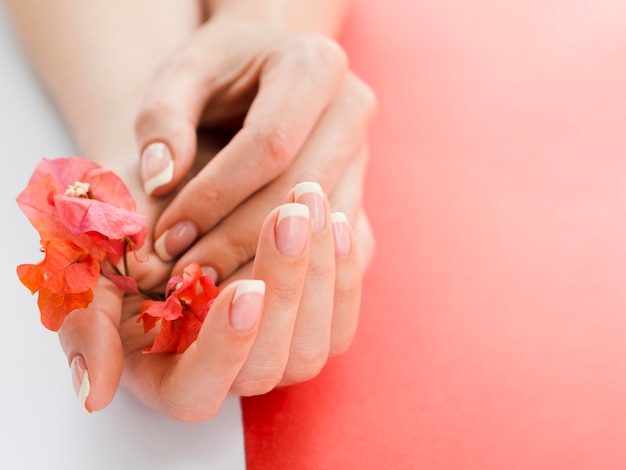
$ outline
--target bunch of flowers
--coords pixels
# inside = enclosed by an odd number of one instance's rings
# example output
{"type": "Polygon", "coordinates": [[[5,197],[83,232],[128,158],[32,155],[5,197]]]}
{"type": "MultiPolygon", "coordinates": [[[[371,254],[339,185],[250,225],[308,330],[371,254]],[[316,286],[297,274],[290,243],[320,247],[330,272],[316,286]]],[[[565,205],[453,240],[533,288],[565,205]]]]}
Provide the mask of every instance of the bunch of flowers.
{"type": "Polygon", "coordinates": [[[89,306],[93,299],[93,289],[102,274],[127,293],[143,295],[146,299],[140,308],[138,321],[143,321],[144,331],[148,332],[160,322],[160,329],[149,352],[182,352],[194,341],[218,291],[210,277],[204,276],[198,264],[189,265],[180,276],[175,276],[168,282],[164,293],[150,292],[140,288],[128,272],[127,255],[141,248],[147,235],[146,217],[136,213],[136,204],[129,190],[120,178],[111,171],[81,157],[72,157],[52,160],[43,159],[37,166],[26,187],[18,196],[17,203],[39,234],[44,259],[37,264],[21,264],[16,269],[20,280],[33,294],[37,293],[42,325],[56,332],[72,311],[89,306]]]}

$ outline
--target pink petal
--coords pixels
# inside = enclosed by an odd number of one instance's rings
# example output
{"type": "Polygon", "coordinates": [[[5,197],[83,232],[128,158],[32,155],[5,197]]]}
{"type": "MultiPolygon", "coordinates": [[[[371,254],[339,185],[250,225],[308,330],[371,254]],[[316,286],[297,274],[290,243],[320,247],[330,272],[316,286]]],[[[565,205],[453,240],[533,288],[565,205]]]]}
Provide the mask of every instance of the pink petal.
{"type": "Polygon", "coordinates": [[[142,215],[129,211],[95,200],[57,195],[54,199],[59,218],[72,233],[77,234],[92,232],[96,232],[112,239],[119,239],[143,232],[146,224],[146,217],[142,215]]]}

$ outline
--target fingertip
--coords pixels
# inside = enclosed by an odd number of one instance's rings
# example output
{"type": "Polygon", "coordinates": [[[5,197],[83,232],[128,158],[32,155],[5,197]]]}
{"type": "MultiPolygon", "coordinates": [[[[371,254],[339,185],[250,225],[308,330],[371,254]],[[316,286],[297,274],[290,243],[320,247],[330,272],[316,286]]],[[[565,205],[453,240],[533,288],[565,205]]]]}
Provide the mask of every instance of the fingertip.
{"type": "Polygon", "coordinates": [[[152,195],[155,190],[170,183],[174,176],[174,160],[169,146],[162,142],[152,142],[145,148],[141,154],[141,174],[144,192],[148,195],[152,195]]]}
{"type": "Polygon", "coordinates": [[[121,340],[117,329],[106,314],[95,309],[79,309],[68,316],[59,332],[59,339],[69,361],[73,384],[80,406],[89,413],[103,409],[111,402],[118,388],[123,368],[123,354],[121,340]]]}
{"type": "Polygon", "coordinates": [[[265,290],[265,283],[261,280],[243,280],[238,282],[231,304],[230,315],[230,323],[234,330],[240,333],[247,333],[252,331],[257,324],[263,310],[265,290]]]}
{"type": "Polygon", "coordinates": [[[156,107],[148,105],[139,115],[136,124],[136,135],[140,151],[140,175],[145,193],[151,196],[163,196],[168,194],[172,191],[191,169],[196,153],[197,144],[196,129],[177,109],[169,107],[156,107]]]}

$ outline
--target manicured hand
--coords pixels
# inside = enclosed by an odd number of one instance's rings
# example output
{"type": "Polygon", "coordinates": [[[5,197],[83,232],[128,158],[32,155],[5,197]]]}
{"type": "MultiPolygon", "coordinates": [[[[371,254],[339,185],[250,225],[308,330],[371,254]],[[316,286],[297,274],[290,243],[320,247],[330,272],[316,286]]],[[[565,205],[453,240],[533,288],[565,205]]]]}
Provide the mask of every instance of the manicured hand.
{"type": "Polygon", "coordinates": [[[367,129],[375,107],[375,100],[371,90],[349,70],[345,54],[334,41],[322,36],[269,28],[265,24],[215,17],[199,28],[187,43],[161,67],[152,84],[136,123],[136,133],[142,153],[142,174],[145,192],[157,196],[169,194],[180,187],[180,191],[162,214],[155,227],[155,250],[164,261],[178,260],[173,271],[179,271],[192,260],[208,268],[216,279],[224,280],[254,257],[262,222],[269,211],[282,201],[283,195],[298,182],[305,180],[318,182],[329,196],[334,208],[343,211],[354,225],[361,210],[362,181],[367,159],[367,129]],[[196,130],[201,127],[235,133],[222,150],[187,183],[187,178],[196,158],[196,130]]]}
{"type": "MultiPolygon", "coordinates": [[[[331,214],[329,202],[316,183],[304,183],[290,191],[284,204],[269,213],[263,223],[251,274],[252,280],[234,279],[225,282],[203,325],[197,340],[182,354],[144,354],[152,340],[136,321],[140,299],[123,295],[105,279],[95,290],[95,300],[89,309],[78,310],[69,315],[60,331],[61,342],[71,364],[77,391],[87,410],[101,410],[111,401],[121,377],[123,386],[149,406],[159,412],[185,422],[195,422],[208,419],[216,414],[229,394],[253,395],[267,392],[277,386],[309,379],[317,375],[329,358],[345,350],[354,336],[359,308],[362,272],[356,236],[343,214],[331,214]]],[[[153,255],[148,254],[133,266],[140,284],[166,266],[153,255]]]]}

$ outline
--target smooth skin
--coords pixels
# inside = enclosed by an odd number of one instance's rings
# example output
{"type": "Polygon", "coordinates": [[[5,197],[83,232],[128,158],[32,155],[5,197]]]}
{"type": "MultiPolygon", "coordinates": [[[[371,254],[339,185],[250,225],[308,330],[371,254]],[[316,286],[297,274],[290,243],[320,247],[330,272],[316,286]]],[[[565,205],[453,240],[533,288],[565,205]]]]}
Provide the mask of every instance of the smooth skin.
{"type": "MultiPolygon", "coordinates": [[[[227,393],[250,395],[263,393],[274,387],[308,379],[316,375],[329,358],[347,349],[356,328],[362,271],[373,251],[373,241],[360,199],[366,156],[366,127],[374,106],[371,92],[348,71],[344,58],[328,70],[331,80],[315,74],[313,81],[326,80],[326,93],[275,115],[274,98],[288,103],[293,89],[270,86],[275,80],[287,86],[282,74],[297,74],[297,67],[288,59],[294,43],[301,54],[307,39],[344,57],[330,40],[309,32],[332,33],[339,22],[334,2],[304,2],[294,10],[287,1],[249,7],[244,0],[205,5],[195,1],[139,0],[123,4],[108,2],[9,0],[8,4],[33,62],[61,110],[83,154],[115,171],[127,182],[157,238],[175,222],[174,211],[204,201],[197,209],[183,215],[197,226],[200,239],[177,263],[162,261],[153,250],[153,236],[139,255],[145,261],[132,264],[132,274],[144,288],[156,288],[191,259],[214,269],[223,291],[195,346],[181,356],[146,356],[140,352],[149,344],[135,321],[139,303],[104,281],[96,288],[96,298],[88,310],[71,313],[59,334],[70,364],[83,357],[91,384],[85,405],[89,410],[100,410],[110,402],[121,379],[123,386],[158,412],[189,423],[213,417],[227,393]],[[276,209],[289,189],[301,181],[317,181],[331,197],[324,200],[324,230],[308,234],[306,249],[296,258],[277,254],[276,209]],[[158,188],[159,198],[145,195],[138,157],[148,141],[168,143],[173,152],[175,175],[170,187],[158,188]],[[266,287],[261,318],[247,334],[235,333],[229,321],[236,284],[245,278],[262,279],[266,287]],[[187,108],[153,105],[177,101],[178,83],[192,83],[213,70],[222,81],[219,94],[204,93],[197,102],[183,102],[187,108]],[[350,252],[337,256],[329,207],[345,212],[358,233],[358,242],[350,228],[350,252]],[[218,133],[239,120],[244,126],[225,147],[218,133]],[[198,61],[186,61],[187,50],[211,50],[198,61]],[[211,128],[196,141],[191,130],[203,123],[211,128]],[[203,61],[213,55],[223,68],[213,69],[203,61]],[[359,98],[341,92],[353,86],[361,90],[359,98]],[[239,53],[232,30],[242,33],[239,53]],[[222,344],[223,355],[211,350],[212,344],[222,344]],[[221,53],[213,41],[231,45],[221,53]],[[274,42],[262,44],[265,29],[274,42]],[[175,64],[189,64],[186,76],[175,64]],[[281,129],[278,146],[273,129],[281,129]],[[223,79],[231,64],[231,80],[223,79]],[[342,138],[347,128],[355,137],[342,138]],[[268,156],[258,149],[273,149],[268,156]],[[180,192],[167,193],[179,185],[180,192]],[[189,395],[195,389],[202,397],[189,395]]],[[[314,90],[313,82],[299,87],[304,99],[303,90],[314,90]]],[[[299,81],[311,79],[305,74],[298,74],[299,81]]]]}

